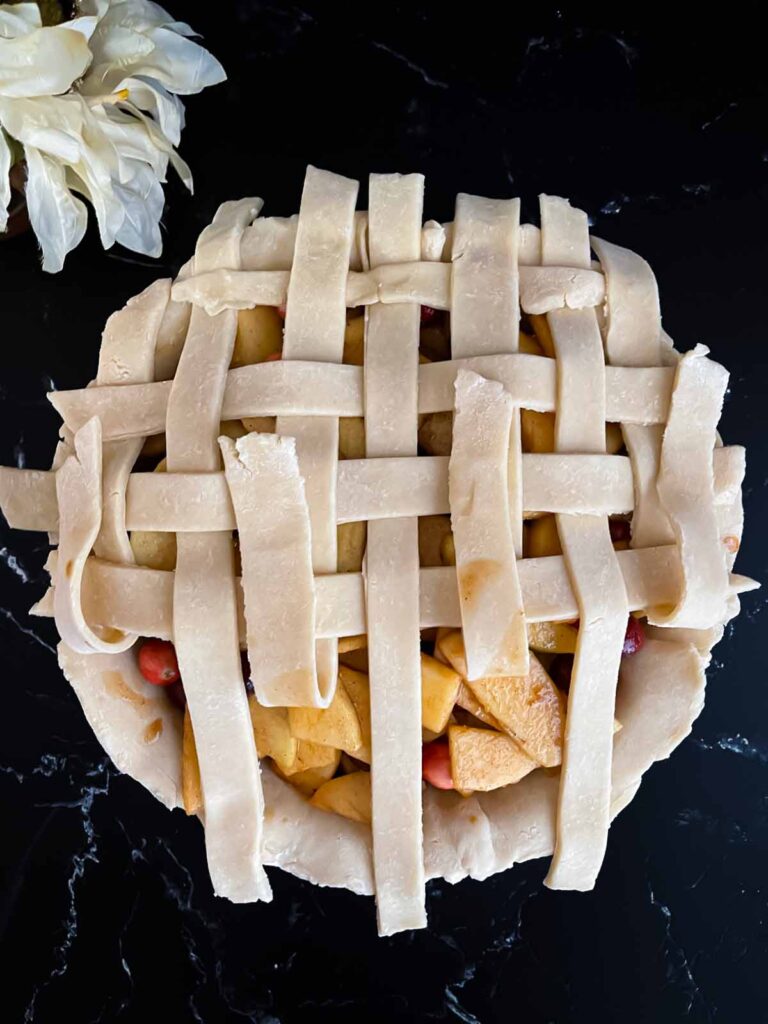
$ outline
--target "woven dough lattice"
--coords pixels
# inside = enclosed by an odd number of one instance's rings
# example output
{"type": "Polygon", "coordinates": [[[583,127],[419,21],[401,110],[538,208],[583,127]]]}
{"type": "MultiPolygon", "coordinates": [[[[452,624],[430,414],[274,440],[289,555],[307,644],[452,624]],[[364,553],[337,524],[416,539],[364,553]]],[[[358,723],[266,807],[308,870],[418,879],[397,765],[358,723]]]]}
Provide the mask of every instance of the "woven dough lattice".
{"type": "Polygon", "coordinates": [[[54,615],[61,635],[60,662],[112,759],[172,807],[179,804],[180,715],[140,679],[130,649],[139,636],[174,640],[199,756],[208,861],[216,893],[240,902],[272,898],[263,864],[276,863],[319,882],[376,894],[382,934],[425,925],[424,877],[482,877],[525,858],[555,851],[547,882],[552,888],[590,888],[601,866],[610,819],[633,797],[643,771],[681,741],[702,703],[705,659],[751,582],[730,572],[740,533],[744,450],[720,445],[715,433],[728,377],[701,346],[680,357],[662,330],[655,279],[641,257],[588,234],[587,216],[560,198],[541,196],[541,228],[520,224],[520,202],[458,195],[454,224],[422,223],[424,181],[420,175],[371,175],[368,213],[355,213],[358,183],[310,167],[297,218],[261,218],[259,199],[224,204],[176,281],[158,281],[111,318],[104,333],[97,377],[89,388],[50,395],[65,424],[52,472],[1,470],[0,498],[11,525],[52,532],[51,589],[35,610],[54,615]],[[496,792],[463,797],[422,784],[420,629],[462,627],[466,679],[523,678],[532,673],[531,624],[580,622],[564,728],[544,769],[496,792]],[[329,707],[338,682],[338,638],[367,634],[371,732],[372,828],[318,811],[258,760],[239,650],[247,645],[256,699],[264,707],[329,707]],[[282,358],[231,368],[240,309],[285,306],[282,358]],[[420,566],[419,517],[450,514],[456,565],[420,566]],[[176,533],[175,573],[135,565],[129,531],[176,533]],[[450,311],[450,359],[419,362],[420,306],[450,311]],[[554,512],[561,555],[523,558],[524,519],[554,512]],[[337,572],[337,526],[367,522],[363,572],[337,572]],[[419,454],[419,417],[453,412],[451,455],[419,454]],[[523,452],[522,414],[555,413],[553,451],[523,452]],[[366,457],[338,461],[339,421],[364,416],[366,457]],[[343,363],[347,308],[364,306],[364,360],[343,363]],[[545,318],[549,351],[541,356],[519,350],[521,314],[545,318]],[[629,665],[621,662],[628,615],[647,615],[647,647],[629,665]],[[133,471],[146,439],[165,433],[166,473],[133,471]],[[632,514],[628,549],[615,550],[607,517],[632,514]],[[242,420],[255,429],[238,438],[219,435],[221,421],[242,420]],[[620,424],[622,455],[606,452],[606,424],[620,424]],[[242,571],[237,580],[232,531],[236,530],[242,571]]]}

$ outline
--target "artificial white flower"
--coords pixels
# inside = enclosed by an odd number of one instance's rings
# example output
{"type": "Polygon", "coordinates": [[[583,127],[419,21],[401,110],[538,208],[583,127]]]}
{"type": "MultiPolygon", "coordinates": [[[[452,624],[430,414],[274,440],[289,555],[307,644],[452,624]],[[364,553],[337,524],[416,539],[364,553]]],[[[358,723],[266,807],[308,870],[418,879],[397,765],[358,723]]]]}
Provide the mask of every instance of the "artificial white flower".
{"type": "Polygon", "coordinates": [[[76,19],[44,28],[36,3],[0,4],[0,231],[5,230],[10,192],[8,175],[16,147],[20,147],[27,164],[27,203],[30,221],[43,249],[43,270],[61,270],[66,254],[83,239],[88,211],[78,195],[89,200],[96,214],[101,240],[106,249],[116,241],[132,250],[155,257],[162,251],[159,222],[164,202],[163,187],[169,161],[190,191],[192,187],[191,171],[175,151],[184,125],[184,108],[177,96],[195,93],[226,78],[220,63],[191,38],[194,31],[149,0],[80,0],[76,19]]]}

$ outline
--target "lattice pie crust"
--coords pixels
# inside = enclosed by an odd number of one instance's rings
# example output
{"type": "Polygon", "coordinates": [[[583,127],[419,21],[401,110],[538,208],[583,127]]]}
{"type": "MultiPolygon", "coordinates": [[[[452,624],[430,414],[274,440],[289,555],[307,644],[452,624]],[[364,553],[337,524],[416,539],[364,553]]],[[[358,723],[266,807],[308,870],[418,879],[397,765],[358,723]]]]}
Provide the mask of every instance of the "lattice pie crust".
{"type": "Polygon", "coordinates": [[[0,500],[11,526],[52,532],[51,590],[34,610],[56,617],[60,662],[98,738],[115,763],[171,808],[180,805],[182,714],[140,676],[132,647],[139,636],[174,640],[194,729],[201,778],[208,863],[216,892],[238,902],[272,898],[264,865],[276,865],[316,883],[376,894],[381,934],[425,925],[424,878],[482,878],[526,859],[554,853],[547,881],[552,888],[586,889],[595,884],[611,819],[631,800],[646,769],[681,742],[702,706],[708,654],[752,582],[730,573],[742,526],[743,448],[721,446],[716,431],[728,375],[700,346],[680,357],[662,330],[656,284],[648,264],[630,251],[589,236],[586,215],[558,197],[541,196],[541,229],[519,222],[519,202],[458,195],[454,224],[422,223],[423,176],[371,175],[368,213],[355,213],[358,183],[309,167],[297,218],[260,218],[261,199],[224,203],[176,281],[159,280],[108,319],[96,379],[88,388],[49,395],[65,424],[51,472],[3,469],[0,500]],[[467,680],[528,674],[530,624],[580,619],[560,769],[542,768],[501,789],[464,796],[422,784],[420,628],[463,627],[467,680]],[[328,707],[338,683],[338,639],[367,633],[371,729],[372,826],[320,811],[257,757],[239,647],[247,643],[256,700],[266,707],[328,707]],[[282,358],[230,369],[240,309],[285,306],[282,358]],[[451,513],[456,565],[419,567],[418,517],[451,513]],[[450,360],[419,363],[420,307],[450,311],[450,360]],[[176,572],[136,566],[128,532],[175,532],[176,572]],[[523,558],[523,519],[535,513],[555,513],[562,556],[523,558]],[[337,524],[368,521],[364,571],[337,573],[337,524]],[[454,411],[451,456],[418,454],[419,416],[454,411]],[[521,410],[555,414],[554,452],[522,453],[521,410]],[[554,358],[519,351],[521,312],[547,318],[554,358]],[[365,306],[364,365],[342,364],[347,308],[365,306]],[[338,461],[339,418],[365,416],[365,458],[338,461]],[[146,438],[165,432],[166,473],[133,472],[146,438]],[[646,614],[648,642],[636,656],[621,660],[628,612],[646,614]],[[276,416],[275,431],[220,438],[220,421],[276,416]],[[632,513],[631,546],[618,552],[611,542],[607,516],[632,513]],[[606,422],[620,424],[627,455],[606,454],[606,422]],[[237,530],[243,578],[235,578],[233,531],[237,530]]]}

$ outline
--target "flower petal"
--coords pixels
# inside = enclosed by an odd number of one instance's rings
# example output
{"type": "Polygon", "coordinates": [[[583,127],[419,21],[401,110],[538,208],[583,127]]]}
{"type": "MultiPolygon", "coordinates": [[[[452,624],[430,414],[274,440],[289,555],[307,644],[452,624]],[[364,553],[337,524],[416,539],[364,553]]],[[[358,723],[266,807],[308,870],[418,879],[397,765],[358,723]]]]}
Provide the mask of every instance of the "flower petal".
{"type": "Polygon", "coordinates": [[[87,212],[85,205],[71,193],[66,184],[64,168],[49,157],[32,146],[25,146],[25,154],[28,170],[26,189],[27,205],[31,224],[43,250],[43,271],[56,272],[62,268],[66,254],[79,244],[86,230],[87,212]]]}
{"type": "Polygon", "coordinates": [[[162,188],[149,167],[136,161],[131,161],[130,166],[133,172],[132,178],[127,183],[115,185],[115,190],[123,206],[125,217],[116,238],[119,243],[134,251],[153,257],[161,256],[162,242],[159,226],[159,222],[164,205],[164,196],[162,188]]]}
{"type": "Polygon", "coordinates": [[[91,53],[85,36],[62,25],[36,29],[28,34],[12,39],[0,38],[0,95],[8,97],[28,97],[57,95],[65,92],[87,69],[91,61],[91,53]]]}
{"type": "Polygon", "coordinates": [[[74,94],[60,97],[7,98],[0,95],[0,121],[9,135],[24,145],[30,145],[66,162],[72,162],[78,159],[80,148],[80,139],[83,129],[83,111],[85,107],[83,100],[74,94]]]}
{"type": "Polygon", "coordinates": [[[10,39],[25,35],[37,28],[43,27],[40,10],[36,3],[20,3],[12,6],[3,4],[0,8],[0,38],[10,39]]]}
{"type": "Polygon", "coordinates": [[[8,208],[11,197],[11,189],[9,177],[12,157],[11,150],[5,133],[0,127],[0,234],[6,230],[8,218],[8,208]]]}

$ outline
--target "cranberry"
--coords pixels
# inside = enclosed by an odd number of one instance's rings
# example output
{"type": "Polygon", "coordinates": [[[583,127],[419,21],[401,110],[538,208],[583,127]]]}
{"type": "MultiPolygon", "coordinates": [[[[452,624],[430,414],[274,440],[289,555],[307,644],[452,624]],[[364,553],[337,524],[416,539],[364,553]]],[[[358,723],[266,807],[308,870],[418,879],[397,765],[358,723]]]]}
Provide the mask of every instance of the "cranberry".
{"type": "Polygon", "coordinates": [[[574,660],[574,656],[570,654],[558,654],[552,660],[549,670],[549,674],[556,687],[565,692],[569,691],[574,660]]]}
{"type": "Polygon", "coordinates": [[[281,357],[281,352],[272,353],[267,355],[263,361],[267,362],[270,361],[277,361],[281,360],[282,356],[281,357]]]}
{"type": "Polygon", "coordinates": [[[186,696],[183,685],[180,679],[166,687],[166,693],[173,704],[181,710],[184,711],[187,703],[186,696]]]}
{"type": "Polygon", "coordinates": [[[430,743],[424,744],[422,748],[422,774],[424,779],[436,788],[447,790],[454,788],[451,769],[449,746],[447,740],[439,739],[430,743]]]}
{"type": "Polygon", "coordinates": [[[422,327],[430,324],[435,320],[438,315],[438,310],[428,305],[422,305],[420,311],[420,320],[422,327]]]}
{"type": "Polygon", "coordinates": [[[622,654],[627,656],[635,654],[643,647],[646,638],[641,621],[632,615],[630,615],[628,621],[624,642],[622,654]]]}
{"type": "Polygon", "coordinates": [[[174,646],[171,642],[157,639],[149,639],[144,641],[138,653],[138,664],[140,672],[146,681],[154,685],[167,686],[180,680],[180,674],[174,646]]]}
{"type": "Polygon", "coordinates": [[[629,542],[631,534],[630,528],[630,524],[627,520],[619,519],[610,519],[609,522],[610,537],[612,542],[629,542]]]}
{"type": "Polygon", "coordinates": [[[280,303],[276,308],[278,314],[280,318],[284,320],[286,315],[286,303],[280,303]]]}

